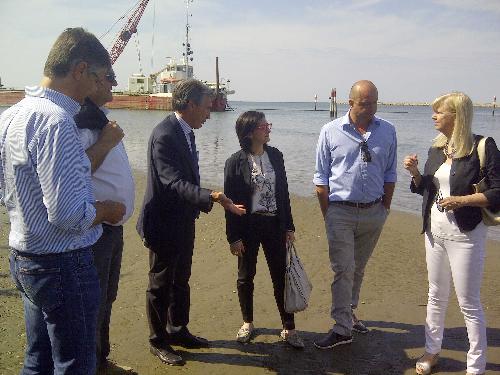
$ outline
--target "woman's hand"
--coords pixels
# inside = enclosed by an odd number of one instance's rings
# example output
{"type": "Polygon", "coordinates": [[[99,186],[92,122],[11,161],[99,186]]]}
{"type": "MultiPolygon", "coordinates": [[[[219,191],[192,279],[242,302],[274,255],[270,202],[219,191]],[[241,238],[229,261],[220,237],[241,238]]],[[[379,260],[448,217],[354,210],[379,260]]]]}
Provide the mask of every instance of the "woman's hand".
{"type": "Polygon", "coordinates": [[[232,254],[237,256],[241,257],[245,251],[245,249],[242,241],[240,240],[231,244],[230,245],[230,250],[232,254]]]}
{"type": "Polygon", "coordinates": [[[439,205],[444,208],[445,211],[451,211],[467,205],[467,196],[452,196],[441,199],[438,203],[439,205]]]}
{"type": "Polygon", "coordinates": [[[416,177],[420,176],[420,173],[418,169],[418,156],[415,154],[411,154],[413,155],[408,155],[404,158],[403,163],[403,167],[407,170],[408,170],[412,177],[416,177]]]}
{"type": "Polygon", "coordinates": [[[292,244],[295,240],[295,236],[293,231],[287,231],[286,236],[286,241],[288,242],[292,242],[292,244]]]}

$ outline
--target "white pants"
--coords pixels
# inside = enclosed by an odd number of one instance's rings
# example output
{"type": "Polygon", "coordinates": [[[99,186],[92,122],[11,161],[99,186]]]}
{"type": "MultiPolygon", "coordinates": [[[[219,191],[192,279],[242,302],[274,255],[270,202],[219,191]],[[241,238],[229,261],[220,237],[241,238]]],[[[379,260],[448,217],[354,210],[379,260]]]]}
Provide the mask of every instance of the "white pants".
{"type": "Polygon", "coordinates": [[[452,278],[461,311],[464,316],[470,347],[467,356],[467,372],[476,374],[485,372],[487,344],[485,319],[480,299],[480,290],[482,278],[485,253],[485,246],[487,229],[481,222],[470,234],[469,238],[460,241],[441,239],[427,232],[425,236],[426,253],[429,287],[425,332],[426,336],[426,351],[431,354],[439,353],[441,349],[444,327],[444,323],[452,278]]]}

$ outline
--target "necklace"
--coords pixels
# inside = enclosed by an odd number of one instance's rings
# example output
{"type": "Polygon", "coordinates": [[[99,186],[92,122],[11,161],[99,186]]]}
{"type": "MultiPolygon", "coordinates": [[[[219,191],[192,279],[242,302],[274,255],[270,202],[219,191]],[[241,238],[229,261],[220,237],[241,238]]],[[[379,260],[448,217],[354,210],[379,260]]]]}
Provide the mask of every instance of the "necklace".
{"type": "Polygon", "coordinates": [[[444,146],[443,151],[446,157],[450,159],[453,159],[456,152],[456,147],[455,149],[452,145],[451,147],[451,151],[449,153],[448,150],[449,145],[448,141],[447,141],[444,146]]]}

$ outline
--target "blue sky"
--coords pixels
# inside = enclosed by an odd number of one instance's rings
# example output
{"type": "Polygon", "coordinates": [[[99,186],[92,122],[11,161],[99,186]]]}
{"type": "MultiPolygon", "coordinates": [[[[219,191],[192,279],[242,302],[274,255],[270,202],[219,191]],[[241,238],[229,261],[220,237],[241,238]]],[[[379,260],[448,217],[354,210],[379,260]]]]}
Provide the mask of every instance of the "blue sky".
{"type": "MultiPolygon", "coordinates": [[[[352,83],[360,79],[371,79],[378,86],[380,99],[384,101],[429,101],[442,93],[454,90],[465,91],[476,102],[491,102],[493,95],[500,96],[500,0],[316,0],[306,1],[288,0],[194,0],[191,6],[191,42],[194,52],[194,67],[197,78],[212,81],[215,77],[215,56],[219,56],[222,77],[231,80],[231,87],[237,91],[232,100],[277,101],[311,101],[316,93],[320,100],[327,101],[331,87],[336,87],[339,99],[344,100],[352,83]]],[[[20,87],[39,82],[47,53],[58,34],[66,27],[82,26],[99,36],[103,35],[126,10],[135,4],[137,0],[88,0],[84,2],[65,0],[0,0],[0,76],[5,86],[20,87]]],[[[143,70],[146,74],[160,69],[167,61],[166,56],[180,57],[184,35],[185,5],[183,0],[151,0],[139,26],[138,40],[143,70]],[[157,16],[153,31],[153,13],[157,16]]],[[[139,72],[136,42],[133,38],[115,65],[120,88],[126,88],[128,75],[139,72]]],[[[102,41],[109,48],[123,23],[118,23],[102,41]]]]}

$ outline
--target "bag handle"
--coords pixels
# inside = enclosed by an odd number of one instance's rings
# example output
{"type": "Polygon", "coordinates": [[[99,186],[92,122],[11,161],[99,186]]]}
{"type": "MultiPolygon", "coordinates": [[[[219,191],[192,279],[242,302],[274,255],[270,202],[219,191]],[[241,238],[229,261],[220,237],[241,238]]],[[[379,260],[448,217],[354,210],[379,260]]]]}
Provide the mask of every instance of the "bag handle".
{"type": "Polygon", "coordinates": [[[292,241],[287,241],[286,246],[287,249],[286,254],[286,262],[287,266],[290,266],[291,263],[292,253],[297,257],[297,251],[292,241]]]}

